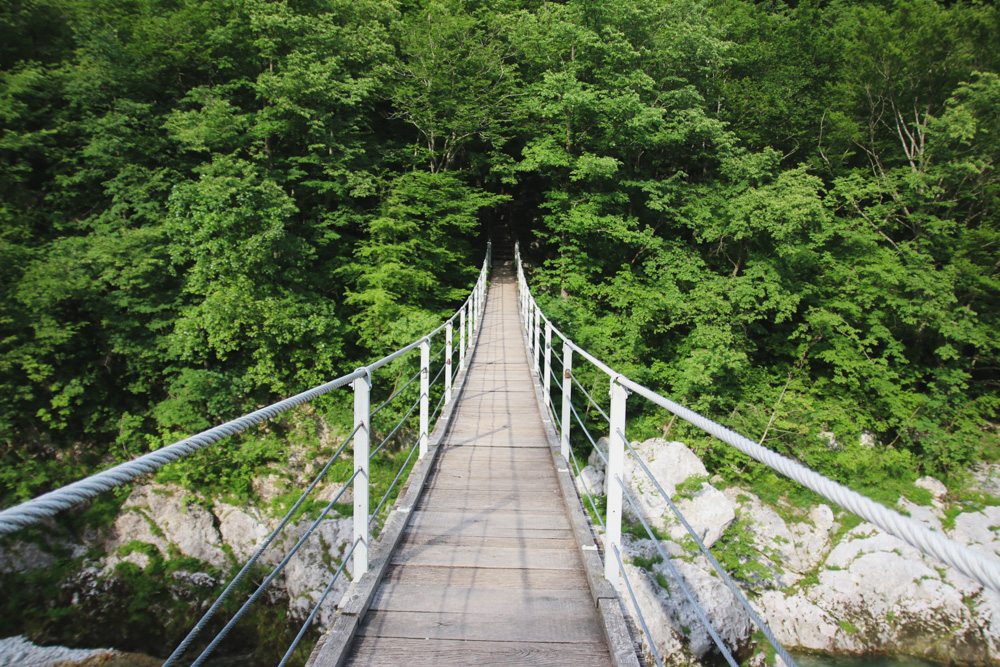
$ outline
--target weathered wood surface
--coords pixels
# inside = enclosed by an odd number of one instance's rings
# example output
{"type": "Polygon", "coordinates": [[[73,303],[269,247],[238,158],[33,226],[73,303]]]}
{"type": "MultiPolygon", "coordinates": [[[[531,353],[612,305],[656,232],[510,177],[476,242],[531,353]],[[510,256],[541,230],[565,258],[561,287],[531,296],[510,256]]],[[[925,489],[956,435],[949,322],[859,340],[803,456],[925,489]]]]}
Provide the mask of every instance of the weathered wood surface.
{"type": "Polygon", "coordinates": [[[500,275],[492,283],[481,333],[451,431],[441,444],[434,469],[367,615],[361,623],[346,665],[425,665],[474,664],[606,666],[611,664],[602,622],[589,587],[581,554],[566,510],[535,395],[518,320],[515,285],[512,277],[500,275]]]}

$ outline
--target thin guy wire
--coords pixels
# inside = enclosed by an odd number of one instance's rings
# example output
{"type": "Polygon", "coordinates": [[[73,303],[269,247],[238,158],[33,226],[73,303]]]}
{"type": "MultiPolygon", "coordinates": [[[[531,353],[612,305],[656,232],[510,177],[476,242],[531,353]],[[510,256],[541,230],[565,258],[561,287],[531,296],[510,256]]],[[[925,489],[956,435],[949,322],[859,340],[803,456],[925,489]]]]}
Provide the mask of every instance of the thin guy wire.
{"type": "Polygon", "coordinates": [[[417,379],[420,377],[421,371],[418,370],[416,374],[409,379],[402,387],[395,392],[384,402],[380,406],[370,413],[369,418],[373,417],[406,389],[417,379]]]}
{"type": "Polygon", "coordinates": [[[256,424],[262,422],[340,387],[366,374],[367,370],[359,369],[354,372],[266,407],[184,439],[165,447],[45,494],[0,512],[0,537],[32,524],[118,486],[122,485],[202,448],[243,431],[256,424]]]}
{"type": "Polygon", "coordinates": [[[409,410],[401,419],[394,428],[370,454],[368,460],[370,461],[399,429],[412,414],[420,402],[421,398],[419,396],[409,410]]]}
{"type": "Polygon", "coordinates": [[[345,555],[342,560],[341,564],[328,584],[320,598],[314,606],[310,614],[303,624],[300,630],[281,660],[277,667],[284,667],[292,655],[295,649],[310,626],[318,612],[349,560],[361,540],[360,535],[345,555]]]}
{"type": "MultiPolygon", "coordinates": [[[[741,590],[735,583],[730,576],[704,544],[701,538],[693,529],[635,450],[627,439],[623,437],[623,440],[646,474],[695,542],[699,549],[765,637],[788,667],[797,667],[795,662],[774,635],[767,624],[757,613],[750,604],[741,590]]],[[[621,431],[617,430],[617,434],[621,435],[621,431]]]]}
{"type": "Polygon", "coordinates": [[[433,380],[430,382],[429,387],[435,386],[443,373],[446,367],[447,366],[443,365],[442,366],[433,380]]]}
{"type": "Polygon", "coordinates": [[[620,571],[638,616],[644,632],[649,640],[649,644],[657,663],[660,667],[664,667],[663,663],[659,655],[645,619],[639,606],[625,570],[620,553],[616,545],[612,544],[612,548],[618,562],[620,571]]]}
{"type": "Polygon", "coordinates": [[[437,415],[440,408],[446,397],[446,394],[443,393],[438,402],[436,407],[432,414],[428,420],[429,423],[432,423],[437,415]]]}
{"type": "Polygon", "coordinates": [[[429,361],[434,361],[444,353],[448,345],[444,344],[443,344],[440,350],[435,354],[429,357],[429,361]]]}
{"type": "Polygon", "coordinates": [[[251,596],[242,606],[202,653],[193,663],[191,667],[197,667],[203,663],[265,589],[285,567],[292,557],[310,536],[315,529],[331,510],[333,506],[350,486],[362,469],[358,468],[334,498],[329,503],[320,515],[311,525],[285,557],[259,586],[251,596]]]}
{"type": "Polygon", "coordinates": [[[577,476],[581,481],[586,492],[586,495],[593,509],[598,521],[602,528],[606,528],[604,520],[603,520],[594,500],[593,499],[594,495],[591,491],[585,479],[584,479],[573,449],[570,446],[569,450],[574,468],[576,470],[577,476]]]}
{"type": "Polygon", "coordinates": [[[314,479],[310,485],[286,514],[280,523],[262,544],[224,590],[195,626],[175,649],[163,664],[163,667],[169,667],[183,654],[213,616],[232,591],[275,538],[283,529],[339,456],[361,428],[360,423],[345,440],[314,479]]]}
{"type": "Polygon", "coordinates": [[[369,528],[376,519],[380,510],[390,495],[397,482],[409,463],[413,455],[417,450],[417,446],[418,442],[415,442],[411,449],[410,453],[397,473],[392,483],[373,513],[369,522],[369,528]]]}
{"type": "Polygon", "coordinates": [[[570,375],[572,379],[581,390],[586,395],[590,402],[608,422],[612,421],[608,415],[594,399],[578,380],[575,374],[571,371],[570,375]]]}
{"type": "MultiPolygon", "coordinates": [[[[643,517],[629,491],[623,483],[620,477],[616,475],[615,479],[621,488],[626,498],[653,542],[656,548],[671,574],[680,586],[682,591],[694,608],[697,615],[719,649],[731,667],[739,667],[725,643],[719,635],[705,613],[701,606],[680,575],[669,556],[663,549],[659,541],[654,535],[649,525],[643,517]]],[[[797,667],[793,661],[787,667],[797,667]]]]}
{"type": "Polygon", "coordinates": [[[608,460],[597,445],[592,436],[580,417],[571,401],[570,403],[570,408],[578,423],[581,427],[584,433],[601,459],[607,468],[608,465],[608,460]]]}

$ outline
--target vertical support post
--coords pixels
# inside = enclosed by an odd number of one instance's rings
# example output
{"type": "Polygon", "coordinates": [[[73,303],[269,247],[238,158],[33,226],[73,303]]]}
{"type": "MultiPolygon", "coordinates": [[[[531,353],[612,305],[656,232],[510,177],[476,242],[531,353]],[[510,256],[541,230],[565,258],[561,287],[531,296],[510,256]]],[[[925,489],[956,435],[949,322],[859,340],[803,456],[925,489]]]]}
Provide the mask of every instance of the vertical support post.
{"type": "Polygon", "coordinates": [[[478,312],[478,285],[474,288],[470,305],[470,330],[469,334],[470,338],[470,346],[471,344],[471,340],[477,328],[478,312]]]}
{"type": "Polygon", "coordinates": [[[356,577],[368,571],[369,543],[369,490],[370,486],[369,467],[370,432],[370,398],[371,376],[367,371],[364,376],[354,380],[354,421],[357,432],[354,437],[354,470],[359,472],[353,481],[354,511],[354,540],[359,541],[353,555],[353,576],[356,577]]]}
{"type": "MultiPolygon", "coordinates": [[[[528,342],[528,347],[529,357],[534,358],[535,354],[533,328],[534,320],[534,309],[535,307],[533,301],[529,300],[528,305],[528,314],[526,326],[528,342]]],[[[534,367],[533,362],[529,366],[534,367]]]]}
{"type": "Polygon", "coordinates": [[[429,337],[422,340],[420,346],[421,365],[419,415],[419,458],[424,458],[428,450],[429,382],[429,373],[431,342],[429,337]]]}
{"type": "Polygon", "coordinates": [[[464,372],[466,363],[466,306],[465,306],[460,310],[459,335],[459,370],[464,372]]]}
{"type": "Polygon", "coordinates": [[[533,334],[534,334],[533,359],[533,364],[536,374],[540,375],[541,370],[540,365],[540,360],[539,356],[541,344],[541,313],[536,302],[535,306],[533,334]]]}
{"type": "Polygon", "coordinates": [[[449,404],[452,399],[452,387],[453,383],[452,374],[453,340],[453,323],[450,319],[446,325],[446,340],[445,344],[446,348],[445,355],[445,405],[449,404]]]}
{"type": "Polygon", "coordinates": [[[543,391],[543,398],[545,407],[549,407],[551,403],[551,391],[550,387],[551,375],[551,354],[552,332],[552,327],[550,322],[546,321],[545,328],[544,368],[544,373],[542,385],[543,391]]]}
{"type": "Polygon", "coordinates": [[[610,386],[611,401],[608,464],[606,535],[605,550],[605,577],[612,583],[617,582],[620,575],[617,560],[613,557],[613,547],[621,548],[621,531],[623,494],[617,478],[626,483],[624,471],[626,412],[627,390],[619,383],[619,376],[611,377],[610,386]]]}
{"type": "Polygon", "coordinates": [[[569,461],[570,457],[569,448],[569,441],[571,421],[572,417],[571,410],[572,368],[572,358],[573,352],[568,341],[563,341],[563,364],[564,372],[562,388],[562,406],[560,444],[560,450],[564,460],[569,461]]]}

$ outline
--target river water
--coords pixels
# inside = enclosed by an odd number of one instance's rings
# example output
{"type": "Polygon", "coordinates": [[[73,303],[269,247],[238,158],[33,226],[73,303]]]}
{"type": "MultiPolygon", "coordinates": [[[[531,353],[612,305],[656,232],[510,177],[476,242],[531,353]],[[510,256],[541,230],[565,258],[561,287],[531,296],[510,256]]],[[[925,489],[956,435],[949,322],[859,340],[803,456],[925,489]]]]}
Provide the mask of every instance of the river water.
{"type": "Polygon", "coordinates": [[[942,665],[910,656],[895,656],[843,657],[797,653],[793,652],[792,656],[800,667],[943,667],[942,665]]]}

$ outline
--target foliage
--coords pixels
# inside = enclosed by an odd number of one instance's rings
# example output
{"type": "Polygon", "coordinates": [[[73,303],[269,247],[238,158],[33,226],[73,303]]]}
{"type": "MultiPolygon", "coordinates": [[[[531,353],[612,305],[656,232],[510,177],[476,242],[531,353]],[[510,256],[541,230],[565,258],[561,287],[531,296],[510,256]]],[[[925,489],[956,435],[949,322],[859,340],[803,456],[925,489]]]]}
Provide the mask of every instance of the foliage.
{"type": "MultiPolygon", "coordinates": [[[[7,2],[0,16],[0,501],[10,505],[346,372],[423,335],[461,303],[476,276],[489,230],[511,229],[519,238],[541,306],[579,343],[623,373],[786,455],[891,504],[921,474],[959,479],[968,463],[1000,453],[1000,231],[997,108],[1000,103],[1000,14],[992,3],[926,0],[756,3],[749,0],[558,1],[188,0],[7,2]]],[[[282,438],[306,425],[339,432],[350,399],[345,392],[320,400],[308,415],[267,427],[175,465],[163,475],[204,492],[248,499],[255,474],[288,461],[282,438]]],[[[797,505],[811,500],[741,454],[632,399],[630,429],[686,439],[714,474],[797,505]]],[[[415,370],[408,360],[383,370],[379,388],[400,387],[415,370]]],[[[606,401],[606,381],[581,367],[579,378],[598,401],[606,401]]],[[[391,424],[406,411],[395,404],[379,417],[391,424]]],[[[107,522],[113,504],[93,510],[93,522],[107,522]]],[[[597,409],[580,417],[599,425],[597,409]]]]}

